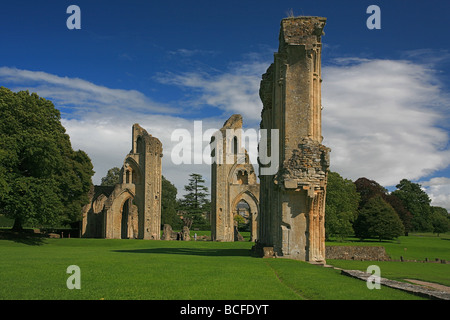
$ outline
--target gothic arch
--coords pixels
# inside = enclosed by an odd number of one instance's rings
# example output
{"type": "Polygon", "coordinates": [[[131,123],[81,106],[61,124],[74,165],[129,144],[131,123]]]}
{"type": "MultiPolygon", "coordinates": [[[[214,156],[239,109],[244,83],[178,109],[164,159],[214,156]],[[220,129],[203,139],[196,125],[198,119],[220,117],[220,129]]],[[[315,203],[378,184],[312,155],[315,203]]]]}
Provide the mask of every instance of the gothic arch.
{"type": "Polygon", "coordinates": [[[247,184],[252,185],[257,184],[256,175],[255,173],[252,165],[247,163],[234,163],[234,164],[231,168],[228,174],[228,181],[233,184],[247,184]],[[239,183],[239,173],[243,174],[242,175],[242,176],[246,176],[246,183],[239,183]]]}
{"type": "MultiPolygon", "coordinates": [[[[127,215],[126,220],[128,225],[128,213],[132,211],[134,205],[137,216],[137,207],[134,203],[135,195],[133,191],[128,188],[119,191],[117,196],[114,197],[111,205],[107,213],[107,223],[110,227],[108,229],[109,235],[106,236],[109,238],[115,238],[117,239],[124,238],[122,229],[124,216],[124,206],[127,211],[126,214],[127,215]],[[128,205],[125,204],[129,201],[128,205]]],[[[138,216],[132,218],[137,222],[138,216]]],[[[133,232],[133,237],[135,236],[133,232]]]]}
{"type": "Polygon", "coordinates": [[[101,237],[111,239],[127,238],[160,239],[161,202],[160,198],[161,190],[161,169],[162,145],[158,138],[152,136],[138,124],[134,124],[132,128],[132,147],[130,152],[125,156],[118,183],[111,187],[95,186],[89,195],[90,199],[90,204],[83,207],[82,234],[86,237],[92,236],[90,223],[94,223],[101,232],[101,237]],[[92,222],[88,213],[101,210],[101,214],[97,214],[98,219],[92,222]],[[107,198],[101,197],[97,202],[97,193],[104,193],[107,198]],[[127,224],[131,228],[122,230],[122,226],[127,224]]]}
{"type": "Polygon", "coordinates": [[[140,165],[137,163],[135,159],[131,157],[127,157],[124,162],[123,182],[126,183],[141,184],[143,175],[140,165]]]}
{"type": "Polygon", "coordinates": [[[258,215],[259,217],[259,202],[257,198],[253,193],[248,190],[245,190],[236,196],[231,203],[231,208],[230,212],[234,217],[234,213],[237,206],[241,201],[245,201],[249,206],[251,221],[251,225],[250,229],[251,233],[251,241],[256,241],[257,237],[257,231],[259,220],[258,215]]]}
{"type": "Polygon", "coordinates": [[[259,210],[259,187],[258,178],[247,151],[238,143],[242,137],[242,115],[234,114],[225,122],[222,128],[211,137],[211,146],[215,152],[211,154],[213,161],[211,169],[211,239],[219,241],[234,241],[235,237],[234,222],[234,212],[236,212],[236,206],[239,201],[244,198],[248,202],[253,214],[253,219],[252,224],[253,228],[252,235],[252,240],[256,240],[256,220],[259,210]],[[234,130],[231,136],[227,133],[229,129],[234,130]],[[217,145],[223,147],[217,151],[217,145]]]}

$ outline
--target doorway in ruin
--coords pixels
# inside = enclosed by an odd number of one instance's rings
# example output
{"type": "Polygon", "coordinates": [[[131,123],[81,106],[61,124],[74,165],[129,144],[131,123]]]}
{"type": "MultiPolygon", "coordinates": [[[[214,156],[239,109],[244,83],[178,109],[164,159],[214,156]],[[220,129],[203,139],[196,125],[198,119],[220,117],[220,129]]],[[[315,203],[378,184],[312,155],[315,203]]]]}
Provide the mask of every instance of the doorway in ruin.
{"type": "Polygon", "coordinates": [[[235,209],[235,217],[237,216],[241,217],[239,218],[234,220],[240,222],[239,228],[240,226],[241,230],[238,231],[250,231],[249,222],[251,221],[250,218],[250,207],[246,201],[244,200],[240,200],[235,209]],[[241,227],[244,227],[240,224],[245,224],[244,228],[241,227]]]}
{"type": "Polygon", "coordinates": [[[131,199],[131,197],[124,202],[122,209],[121,229],[121,239],[128,239],[128,227],[129,211],[131,199]]]}
{"type": "Polygon", "coordinates": [[[240,229],[240,231],[250,232],[250,241],[254,241],[257,239],[258,215],[258,202],[256,198],[251,193],[247,192],[243,192],[237,196],[234,202],[233,209],[233,219],[240,229]]]}
{"type": "Polygon", "coordinates": [[[133,197],[129,197],[124,203],[122,207],[121,218],[121,239],[126,239],[137,238],[138,232],[137,234],[138,228],[138,213],[137,207],[133,202],[133,197]]]}

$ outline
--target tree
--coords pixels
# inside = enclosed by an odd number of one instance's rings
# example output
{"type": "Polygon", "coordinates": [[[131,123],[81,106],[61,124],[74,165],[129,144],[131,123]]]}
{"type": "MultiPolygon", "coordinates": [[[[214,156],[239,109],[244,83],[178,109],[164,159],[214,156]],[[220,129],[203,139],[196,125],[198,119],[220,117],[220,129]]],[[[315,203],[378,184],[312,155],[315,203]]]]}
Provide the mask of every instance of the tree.
{"type": "Polygon", "coordinates": [[[398,185],[396,186],[397,190],[393,191],[392,194],[399,198],[402,202],[405,208],[411,213],[413,217],[411,222],[413,231],[431,232],[433,228],[430,217],[431,211],[431,207],[430,205],[431,201],[427,194],[422,190],[420,185],[412,182],[406,179],[402,179],[398,185]]]}
{"type": "Polygon", "coordinates": [[[404,229],[402,223],[395,211],[380,195],[376,195],[368,200],[361,209],[354,225],[355,235],[361,239],[372,238],[377,238],[381,241],[383,239],[392,239],[404,234],[404,229]]]}
{"type": "Polygon", "coordinates": [[[161,208],[161,222],[164,226],[164,224],[170,224],[174,229],[178,229],[182,227],[182,222],[177,213],[177,202],[176,198],[177,192],[177,188],[168,180],[162,175],[162,185],[161,208]]]}
{"type": "Polygon", "coordinates": [[[450,217],[446,209],[441,207],[432,206],[431,209],[431,221],[433,228],[433,232],[437,234],[439,238],[439,233],[444,233],[450,230],[450,217]]]}
{"type": "Polygon", "coordinates": [[[237,225],[239,231],[247,231],[246,228],[248,225],[249,224],[245,222],[245,218],[238,214],[234,215],[233,219],[237,225]]]}
{"type": "Polygon", "coordinates": [[[201,208],[203,204],[207,202],[208,191],[207,187],[202,184],[206,182],[200,174],[192,173],[190,175],[189,184],[184,186],[184,188],[187,193],[184,198],[183,204],[187,207],[191,209],[197,209],[201,208]]]}
{"type": "Polygon", "coordinates": [[[410,231],[411,231],[412,227],[412,222],[411,222],[413,217],[411,213],[407,210],[403,204],[403,203],[396,195],[392,194],[386,194],[388,195],[383,195],[383,199],[392,206],[398,215],[403,224],[405,233],[404,235],[407,236],[410,231]]]}
{"type": "Polygon", "coordinates": [[[15,220],[13,229],[21,230],[24,223],[29,222],[34,224],[49,225],[65,224],[80,219],[82,206],[88,202],[88,193],[92,184],[91,179],[94,173],[91,161],[85,152],[80,150],[74,151],[71,146],[70,139],[60,121],[60,114],[51,101],[41,98],[37,94],[26,91],[15,93],[4,87],[0,87],[0,207],[4,215],[15,220]]]}
{"type": "Polygon", "coordinates": [[[120,177],[120,168],[116,167],[112,167],[114,168],[109,169],[106,176],[101,179],[101,186],[114,186],[119,183],[120,177]]]}
{"type": "Polygon", "coordinates": [[[375,196],[380,196],[388,203],[392,206],[402,222],[405,230],[405,234],[407,236],[412,227],[411,221],[412,219],[412,214],[407,210],[400,199],[396,195],[392,194],[388,194],[388,190],[373,180],[368,179],[363,177],[358,179],[355,181],[356,189],[361,196],[360,204],[359,205],[359,210],[363,207],[368,200],[375,196]]]}
{"type": "Polygon", "coordinates": [[[202,184],[206,183],[201,174],[192,173],[190,175],[189,184],[184,186],[186,193],[183,198],[180,202],[180,209],[184,211],[184,215],[192,219],[193,221],[193,225],[199,228],[205,228],[209,223],[204,219],[203,214],[209,211],[210,205],[209,199],[207,198],[208,194],[208,188],[202,184]]]}
{"type": "Polygon", "coordinates": [[[364,177],[357,179],[355,182],[356,190],[360,195],[360,201],[359,208],[362,208],[367,201],[371,198],[377,195],[383,195],[387,193],[387,190],[375,181],[364,177]]]}
{"type": "Polygon", "coordinates": [[[356,186],[351,180],[342,178],[337,172],[329,172],[327,186],[325,223],[326,237],[335,236],[342,239],[354,233],[352,225],[357,216],[357,212],[360,196],[356,190],[356,186]]]}

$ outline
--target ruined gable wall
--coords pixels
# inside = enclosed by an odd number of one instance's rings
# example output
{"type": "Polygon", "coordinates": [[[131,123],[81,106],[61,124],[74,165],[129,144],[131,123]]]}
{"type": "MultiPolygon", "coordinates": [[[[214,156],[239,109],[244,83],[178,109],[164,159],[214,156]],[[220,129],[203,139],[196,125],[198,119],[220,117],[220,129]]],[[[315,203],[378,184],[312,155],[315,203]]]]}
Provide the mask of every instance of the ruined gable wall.
{"type": "Polygon", "coordinates": [[[260,175],[261,186],[259,246],[273,247],[277,255],[301,260],[320,261],[325,260],[324,229],[324,210],[327,174],[329,165],[329,149],[322,145],[321,124],[321,38],[326,19],[318,17],[298,17],[283,19],[281,23],[278,52],[274,54],[274,62],[263,76],[260,87],[260,95],[263,105],[260,125],[262,129],[279,129],[279,171],[274,175],[260,175]]]}
{"type": "Polygon", "coordinates": [[[252,237],[255,241],[257,237],[257,230],[259,207],[259,186],[253,166],[250,162],[248,155],[245,149],[236,148],[236,154],[233,154],[235,148],[233,143],[241,141],[239,137],[233,142],[233,137],[227,135],[227,129],[237,130],[242,129],[242,116],[235,114],[228,119],[220,130],[220,135],[214,135],[211,145],[214,158],[211,167],[211,240],[228,242],[235,241],[234,226],[234,216],[237,203],[241,200],[245,201],[249,204],[252,217],[252,237]],[[223,150],[219,150],[219,145],[223,150]],[[220,139],[220,142],[214,139],[220,139]]]}
{"type": "Polygon", "coordinates": [[[91,202],[83,210],[82,235],[86,237],[121,238],[125,232],[129,238],[160,239],[162,167],[161,159],[162,155],[162,145],[159,139],[152,136],[138,124],[134,124],[132,128],[132,148],[130,152],[125,158],[120,174],[119,183],[112,187],[95,186],[91,193],[91,202]],[[123,210],[126,210],[127,218],[123,217],[123,210]],[[123,219],[128,223],[126,228],[121,225],[125,223],[123,219]]]}

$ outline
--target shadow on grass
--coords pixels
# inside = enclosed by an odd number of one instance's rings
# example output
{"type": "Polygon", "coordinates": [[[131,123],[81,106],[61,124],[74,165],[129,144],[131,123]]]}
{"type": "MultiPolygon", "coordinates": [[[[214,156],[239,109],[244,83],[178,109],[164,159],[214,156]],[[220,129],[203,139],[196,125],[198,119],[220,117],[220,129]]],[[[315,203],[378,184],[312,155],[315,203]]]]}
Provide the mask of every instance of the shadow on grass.
{"type": "Polygon", "coordinates": [[[150,249],[146,249],[124,250],[113,250],[113,252],[131,253],[150,254],[174,254],[185,255],[208,256],[250,256],[250,249],[217,249],[195,248],[152,248],[150,249]]]}
{"type": "Polygon", "coordinates": [[[46,244],[46,238],[44,235],[31,233],[29,232],[16,232],[9,230],[1,230],[0,233],[0,240],[5,240],[14,241],[14,242],[32,246],[38,246],[46,244]]]}

